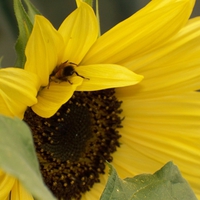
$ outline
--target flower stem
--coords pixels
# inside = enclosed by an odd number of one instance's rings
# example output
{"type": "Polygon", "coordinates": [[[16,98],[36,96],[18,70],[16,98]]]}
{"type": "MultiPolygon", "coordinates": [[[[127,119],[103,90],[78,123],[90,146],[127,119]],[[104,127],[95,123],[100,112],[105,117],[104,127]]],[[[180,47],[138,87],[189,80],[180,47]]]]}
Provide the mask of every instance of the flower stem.
{"type": "Polygon", "coordinates": [[[92,8],[93,6],[93,0],[82,0],[91,6],[92,8]]]}
{"type": "Polygon", "coordinates": [[[101,35],[100,22],[99,9],[98,0],[96,0],[96,16],[98,21],[99,29],[99,37],[101,35]]]}

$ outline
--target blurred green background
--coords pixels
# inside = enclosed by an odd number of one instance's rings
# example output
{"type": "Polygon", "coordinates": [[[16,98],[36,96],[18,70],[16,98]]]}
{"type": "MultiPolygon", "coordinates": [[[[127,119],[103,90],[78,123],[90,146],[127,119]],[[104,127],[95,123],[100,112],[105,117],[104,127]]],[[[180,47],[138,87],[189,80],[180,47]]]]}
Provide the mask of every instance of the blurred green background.
{"type": "MultiPolygon", "coordinates": [[[[4,56],[2,64],[3,67],[10,66],[14,64],[16,56],[15,55],[14,45],[17,38],[18,32],[17,26],[14,14],[13,5],[13,0],[0,0],[0,57],[4,56]]],[[[150,1],[148,0],[99,0],[99,5],[101,24],[101,32],[103,33],[112,27],[119,22],[125,19],[144,6],[150,1]]],[[[69,13],[73,11],[76,7],[75,0],[58,0],[54,1],[48,0],[30,0],[40,11],[43,15],[49,19],[57,29],[61,23],[69,13]]],[[[200,0],[196,0],[196,5],[192,17],[200,15],[200,0]]]]}

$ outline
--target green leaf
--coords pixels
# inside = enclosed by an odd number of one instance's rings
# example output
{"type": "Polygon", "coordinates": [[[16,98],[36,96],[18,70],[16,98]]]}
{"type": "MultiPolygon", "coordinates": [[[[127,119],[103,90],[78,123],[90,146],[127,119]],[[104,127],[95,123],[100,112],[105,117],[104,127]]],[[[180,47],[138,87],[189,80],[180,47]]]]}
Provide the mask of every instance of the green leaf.
{"type": "Polygon", "coordinates": [[[0,115],[0,168],[6,172],[17,178],[32,195],[38,200],[56,200],[48,189],[44,184],[40,173],[39,166],[37,158],[35,151],[31,133],[29,128],[24,122],[19,119],[15,118],[14,119],[0,115]]]}
{"type": "Polygon", "coordinates": [[[28,10],[28,14],[30,21],[31,19],[32,25],[34,23],[34,19],[35,15],[40,15],[41,14],[37,8],[28,0],[24,0],[25,4],[26,3],[28,10]]]}
{"type": "Polygon", "coordinates": [[[109,164],[110,170],[110,176],[100,200],[140,200],[162,200],[160,199],[169,200],[198,200],[195,196],[188,183],[184,180],[179,171],[177,167],[171,162],[169,162],[163,167],[158,171],[152,175],[150,174],[143,174],[136,176],[132,178],[127,178],[123,180],[119,178],[115,169],[109,164]]]}
{"type": "Polygon", "coordinates": [[[30,35],[32,30],[33,25],[22,4],[21,0],[14,0],[14,9],[18,24],[19,30],[19,36],[16,43],[15,47],[17,54],[17,60],[15,66],[22,68],[23,68],[26,60],[25,53],[25,48],[30,35]]]}

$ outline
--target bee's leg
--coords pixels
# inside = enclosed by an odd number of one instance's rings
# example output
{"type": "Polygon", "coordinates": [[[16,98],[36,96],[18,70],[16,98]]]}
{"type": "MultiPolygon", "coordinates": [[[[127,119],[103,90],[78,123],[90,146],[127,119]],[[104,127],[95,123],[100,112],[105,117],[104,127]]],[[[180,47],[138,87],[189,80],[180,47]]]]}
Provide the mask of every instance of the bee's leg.
{"type": "Polygon", "coordinates": [[[72,64],[76,66],[77,66],[77,64],[72,62],[68,62],[68,60],[63,63],[61,64],[69,63],[67,64],[72,64]]]}
{"type": "Polygon", "coordinates": [[[49,89],[51,80],[51,74],[49,77],[49,82],[47,86],[47,89],[49,89]]]}
{"type": "Polygon", "coordinates": [[[47,86],[47,89],[49,89],[50,85],[50,81],[47,86]]]}
{"type": "Polygon", "coordinates": [[[66,81],[72,85],[73,83],[71,81],[67,79],[66,81]]]}
{"type": "Polygon", "coordinates": [[[72,85],[73,83],[66,77],[62,77],[62,79],[60,79],[60,83],[63,82],[67,82],[72,85]]]}
{"type": "Polygon", "coordinates": [[[70,64],[77,66],[77,64],[72,62],[67,62],[70,64]]]}
{"type": "Polygon", "coordinates": [[[75,71],[74,72],[75,74],[80,77],[84,79],[90,80],[90,79],[83,76],[79,74],[75,71]]]}
{"type": "MultiPolygon", "coordinates": [[[[49,90],[50,84],[52,81],[56,83],[60,83],[64,81],[65,81],[69,82],[67,78],[65,78],[59,79],[52,75],[50,75],[49,78],[49,82],[47,86],[47,90],[48,88],[49,90]]],[[[70,83],[71,85],[71,82],[70,83]]]]}

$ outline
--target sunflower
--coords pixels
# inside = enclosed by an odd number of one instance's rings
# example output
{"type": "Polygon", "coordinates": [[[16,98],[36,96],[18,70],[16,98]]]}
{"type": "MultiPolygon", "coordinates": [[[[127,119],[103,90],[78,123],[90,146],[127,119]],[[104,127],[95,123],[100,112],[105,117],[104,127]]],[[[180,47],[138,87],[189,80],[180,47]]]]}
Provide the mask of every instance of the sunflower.
{"type": "MultiPolygon", "coordinates": [[[[189,14],[195,1],[152,1],[145,7],[132,16],[116,26],[99,38],[89,51],[82,62],[90,64],[97,61],[103,63],[111,62],[123,65],[137,73],[144,75],[144,80],[135,86],[120,88],[115,89],[117,99],[123,102],[121,106],[123,110],[122,114],[125,118],[122,123],[123,127],[120,131],[122,137],[118,140],[121,144],[120,148],[112,155],[114,159],[112,163],[117,170],[120,177],[124,178],[128,176],[133,176],[144,172],[151,173],[162,166],[167,161],[171,160],[178,165],[183,175],[192,187],[198,198],[200,198],[199,182],[200,172],[200,150],[199,146],[200,138],[199,132],[200,102],[199,86],[200,68],[200,18],[188,19],[189,14]],[[114,33],[118,33],[110,43],[108,40],[114,33]],[[128,38],[127,43],[120,42],[123,38],[128,38]],[[100,46],[105,43],[104,48],[100,48],[100,46]],[[116,49],[111,52],[111,48],[116,49]]],[[[103,190],[105,182],[105,177],[102,177],[103,183],[95,184],[91,191],[85,194],[83,199],[87,199],[98,198],[99,193],[103,190]]]]}
{"type": "Polygon", "coordinates": [[[94,13],[91,7],[87,4],[81,1],[77,1],[78,8],[65,19],[57,31],[45,17],[36,15],[33,29],[25,50],[27,60],[24,69],[27,71],[37,74],[40,79],[40,90],[37,98],[38,102],[31,107],[33,111],[40,116],[45,117],[51,117],[59,109],[61,105],[68,101],[72,96],[75,90],[84,91],[92,91],[109,88],[119,87],[136,84],[142,80],[143,76],[135,74],[135,73],[123,66],[116,64],[109,63],[107,64],[99,64],[97,63],[89,65],[82,65],[81,61],[94,43],[96,42],[98,34],[98,24],[94,13]]]}
{"type": "Polygon", "coordinates": [[[41,163],[45,163],[41,169],[43,175],[46,179],[47,185],[58,195],[62,191],[66,191],[70,184],[69,197],[88,199],[98,199],[105,185],[107,174],[104,163],[106,159],[111,161],[121,177],[132,176],[139,173],[153,172],[167,162],[172,159],[179,167],[184,177],[188,180],[198,197],[200,195],[198,181],[200,160],[199,151],[199,96],[198,90],[200,86],[199,78],[200,74],[199,44],[200,40],[200,18],[188,19],[194,5],[194,1],[184,0],[157,1],[155,0],[129,18],[120,23],[97,39],[97,23],[89,7],[82,2],[78,2],[79,8],[65,20],[57,32],[45,18],[40,16],[36,17],[34,28],[26,49],[27,60],[24,71],[36,74],[38,78],[34,87],[38,89],[37,103],[31,103],[32,109],[27,109],[24,119],[32,128],[39,159],[41,163]],[[60,74],[62,66],[73,67],[74,76],[62,80],[60,74]],[[143,77],[129,72],[133,71],[144,76],[144,80],[137,84],[143,77]],[[80,139],[80,144],[73,146],[75,139],[80,139]],[[62,134],[61,130],[69,129],[69,134],[62,134]],[[58,33],[67,36],[61,38],[58,33]],[[65,50],[62,44],[68,45],[65,50]],[[56,176],[48,177],[51,173],[56,176]],[[83,36],[89,35],[86,40],[83,36]],[[92,25],[85,28],[88,23],[92,25]],[[89,170],[89,176],[85,174],[89,170]],[[77,177],[81,178],[77,183],[77,177]],[[95,131],[95,136],[91,134],[95,131]],[[66,140],[71,141],[66,144],[66,140]],[[94,165],[91,161],[96,161],[94,165]]]}

